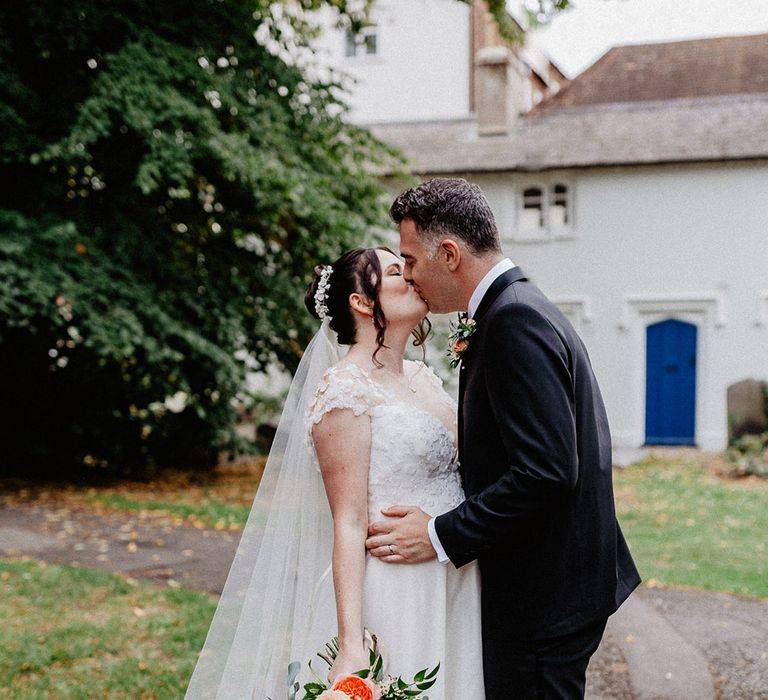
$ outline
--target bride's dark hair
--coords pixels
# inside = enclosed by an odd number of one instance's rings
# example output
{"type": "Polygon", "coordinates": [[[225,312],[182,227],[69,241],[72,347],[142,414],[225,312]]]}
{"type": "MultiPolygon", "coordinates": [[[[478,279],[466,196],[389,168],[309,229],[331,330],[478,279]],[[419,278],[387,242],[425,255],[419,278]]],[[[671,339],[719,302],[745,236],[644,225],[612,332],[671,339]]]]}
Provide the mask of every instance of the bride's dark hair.
{"type": "MultiPolygon", "coordinates": [[[[352,345],[356,342],[355,317],[349,303],[349,296],[354,293],[361,293],[373,303],[373,322],[377,330],[377,348],[373,355],[375,365],[382,366],[375,357],[383,346],[387,321],[379,300],[382,270],[376,250],[382,250],[397,255],[385,245],[374,248],[355,248],[345,253],[332,265],[333,271],[330,277],[325,303],[331,318],[330,326],[337,334],[339,344],[352,345]]],[[[317,265],[314,270],[315,275],[309,286],[305,296],[305,304],[310,314],[319,320],[319,316],[315,307],[315,296],[324,265],[317,265]]],[[[414,346],[421,347],[424,354],[424,344],[431,329],[431,322],[425,318],[413,329],[414,346]]]]}

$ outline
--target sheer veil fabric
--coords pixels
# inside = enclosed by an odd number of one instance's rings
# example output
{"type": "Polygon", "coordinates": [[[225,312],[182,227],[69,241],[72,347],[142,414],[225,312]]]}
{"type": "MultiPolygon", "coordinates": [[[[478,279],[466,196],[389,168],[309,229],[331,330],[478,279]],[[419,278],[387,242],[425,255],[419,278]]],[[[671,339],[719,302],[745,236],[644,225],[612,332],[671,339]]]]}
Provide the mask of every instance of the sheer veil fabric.
{"type": "Polygon", "coordinates": [[[305,351],[290,388],[265,470],[205,642],[185,695],[186,700],[276,700],[287,695],[287,667],[294,659],[305,665],[327,640],[315,640],[312,630],[336,630],[335,602],[332,595],[320,593],[320,589],[328,589],[333,540],[332,519],[310,435],[306,412],[315,390],[325,371],[343,356],[327,317],[305,351]]]}

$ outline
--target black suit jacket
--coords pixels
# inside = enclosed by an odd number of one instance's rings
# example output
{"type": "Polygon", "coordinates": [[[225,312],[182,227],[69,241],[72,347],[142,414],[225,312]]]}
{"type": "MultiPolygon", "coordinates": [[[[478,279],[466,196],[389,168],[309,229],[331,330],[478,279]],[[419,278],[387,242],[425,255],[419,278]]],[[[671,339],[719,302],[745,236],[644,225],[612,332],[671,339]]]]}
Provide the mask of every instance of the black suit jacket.
{"type": "Polygon", "coordinates": [[[542,639],[569,633],[610,615],[641,581],[615,517],[612,477],[611,441],[605,408],[584,345],[564,315],[515,267],[497,278],[486,293],[474,317],[478,326],[469,341],[460,372],[459,430],[461,471],[467,501],[435,519],[436,532],[451,561],[458,567],[477,559],[481,568],[484,644],[503,644],[504,638],[542,639]]]}

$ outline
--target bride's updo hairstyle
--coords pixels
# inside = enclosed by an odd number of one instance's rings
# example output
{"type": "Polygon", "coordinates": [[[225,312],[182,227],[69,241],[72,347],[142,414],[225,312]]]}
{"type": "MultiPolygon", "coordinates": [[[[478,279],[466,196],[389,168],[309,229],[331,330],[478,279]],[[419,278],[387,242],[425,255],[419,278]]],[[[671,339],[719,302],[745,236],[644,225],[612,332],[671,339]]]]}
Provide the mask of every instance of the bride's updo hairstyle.
{"type": "MultiPolygon", "coordinates": [[[[396,255],[392,250],[384,246],[374,248],[355,248],[345,253],[331,266],[332,270],[325,293],[325,304],[330,321],[330,328],[336,332],[339,344],[352,345],[356,342],[355,314],[349,303],[349,296],[354,293],[361,294],[373,302],[373,322],[377,330],[377,348],[373,355],[374,364],[380,365],[375,356],[384,345],[384,338],[387,321],[379,300],[382,270],[376,250],[383,250],[396,255]]],[[[325,265],[317,265],[314,270],[314,276],[305,295],[305,305],[312,316],[321,321],[316,306],[316,294],[325,265]]],[[[431,323],[425,318],[413,331],[414,345],[418,347],[423,345],[431,329],[431,323]]]]}

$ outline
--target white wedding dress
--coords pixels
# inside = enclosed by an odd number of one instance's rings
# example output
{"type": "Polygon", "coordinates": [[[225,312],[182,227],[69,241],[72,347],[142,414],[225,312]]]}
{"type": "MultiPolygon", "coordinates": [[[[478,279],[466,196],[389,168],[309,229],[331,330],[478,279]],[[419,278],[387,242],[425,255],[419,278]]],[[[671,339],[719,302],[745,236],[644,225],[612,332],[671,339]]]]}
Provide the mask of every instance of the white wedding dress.
{"type": "MultiPolygon", "coordinates": [[[[463,501],[454,436],[456,405],[443,389],[440,379],[423,363],[406,361],[405,372],[409,385],[383,384],[371,373],[349,362],[328,369],[318,387],[307,414],[310,429],[328,412],[339,408],[370,416],[371,446],[368,485],[368,521],[383,520],[380,509],[392,505],[417,505],[432,516],[446,512],[463,501]],[[445,420],[454,422],[451,429],[445,420]]],[[[386,666],[385,672],[410,682],[417,671],[441,664],[435,685],[426,692],[431,700],[481,700],[484,696],[482,666],[479,569],[474,561],[458,570],[449,562],[432,561],[414,565],[388,563],[367,555],[363,599],[363,623],[379,640],[386,666]]],[[[336,634],[335,621],[318,620],[309,636],[318,651],[324,642],[336,634]]],[[[329,574],[320,585],[317,594],[327,602],[333,595],[332,578],[329,574]]]]}

